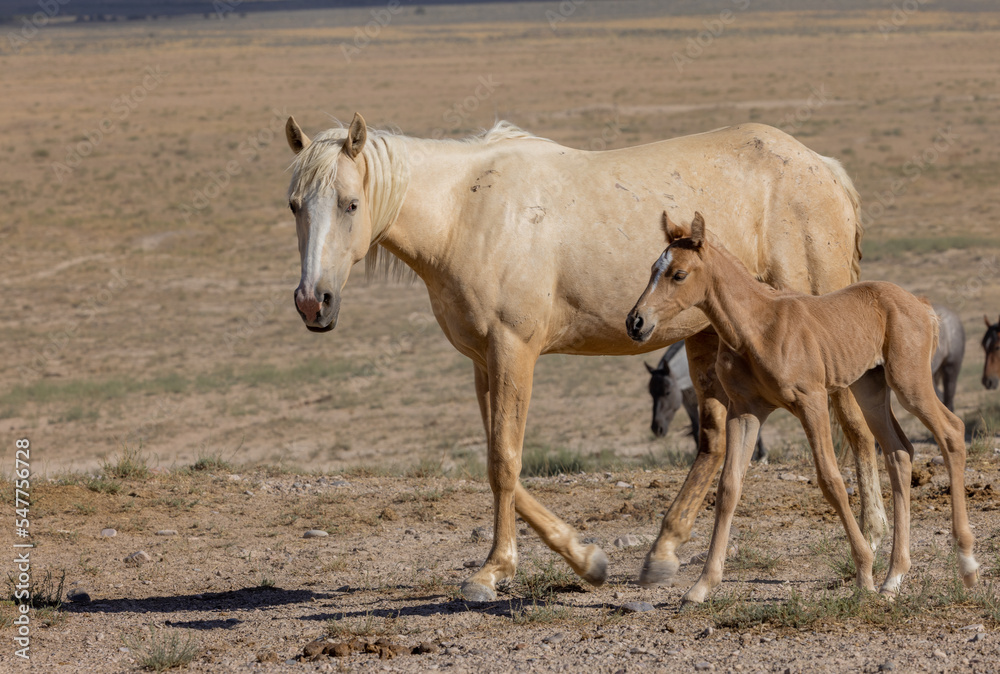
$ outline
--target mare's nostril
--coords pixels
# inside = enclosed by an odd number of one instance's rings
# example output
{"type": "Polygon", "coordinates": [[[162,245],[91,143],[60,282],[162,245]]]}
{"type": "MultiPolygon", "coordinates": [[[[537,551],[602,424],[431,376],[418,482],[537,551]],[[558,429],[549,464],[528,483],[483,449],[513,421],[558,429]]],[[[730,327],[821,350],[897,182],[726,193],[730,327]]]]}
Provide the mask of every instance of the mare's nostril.
{"type": "Polygon", "coordinates": [[[322,295],[321,304],[324,306],[329,306],[332,301],[332,294],[328,292],[322,295]]]}

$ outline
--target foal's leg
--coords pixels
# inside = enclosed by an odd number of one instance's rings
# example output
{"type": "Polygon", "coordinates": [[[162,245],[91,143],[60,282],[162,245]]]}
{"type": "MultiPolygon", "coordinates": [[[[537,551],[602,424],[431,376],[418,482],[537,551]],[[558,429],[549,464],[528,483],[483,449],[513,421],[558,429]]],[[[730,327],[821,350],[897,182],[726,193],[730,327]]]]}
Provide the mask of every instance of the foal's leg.
{"type": "Polygon", "coordinates": [[[933,434],[937,443],[941,449],[944,462],[949,474],[952,506],[952,534],[958,548],[959,567],[965,585],[970,588],[978,582],[978,565],[973,554],[974,538],[968,523],[964,478],[966,458],[963,422],[938,399],[927,371],[907,364],[894,365],[886,362],[886,378],[889,385],[895,391],[900,402],[908,411],[916,416],[933,434]]]}
{"type": "Polygon", "coordinates": [[[865,418],[850,390],[840,390],[829,395],[836,416],[844,432],[845,438],[853,450],[861,505],[860,527],[873,552],[877,551],[884,535],[889,528],[881,493],[875,444],[865,418]]]}
{"type": "Polygon", "coordinates": [[[686,603],[701,603],[721,583],[726,551],[734,512],[741,495],[743,481],[753,453],[760,427],[769,414],[769,410],[756,409],[752,412],[748,405],[735,401],[731,403],[726,428],[727,443],[725,460],[717,491],[715,511],[715,523],[707,558],[701,575],[696,584],[686,592],[682,599],[686,603]]]}
{"type": "Polygon", "coordinates": [[[841,520],[846,532],[857,571],[857,582],[859,586],[874,591],[872,572],[874,554],[864,538],[850,509],[845,486],[837,463],[831,435],[826,391],[822,391],[801,399],[794,412],[802,423],[812,450],[820,488],[826,499],[834,508],[841,520]]]}
{"type": "Polygon", "coordinates": [[[889,570],[880,592],[887,595],[895,595],[898,591],[903,577],[909,570],[911,565],[909,551],[910,511],[910,491],[912,468],[913,448],[892,413],[890,395],[882,367],[870,371],[851,387],[861,406],[868,424],[883,449],[883,454],[893,493],[893,542],[889,570]]]}
{"type": "Polygon", "coordinates": [[[719,340],[714,332],[704,331],[685,340],[692,382],[698,395],[700,420],[698,453],[688,476],[675,499],[665,514],[659,534],[646,557],[640,574],[639,583],[645,587],[661,585],[670,586],[679,568],[679,561],[676,555],[677,548],[688,540],[693,523],[725,455],[725,423],[728,400],[716,376],[715,369],[719,340]]]}

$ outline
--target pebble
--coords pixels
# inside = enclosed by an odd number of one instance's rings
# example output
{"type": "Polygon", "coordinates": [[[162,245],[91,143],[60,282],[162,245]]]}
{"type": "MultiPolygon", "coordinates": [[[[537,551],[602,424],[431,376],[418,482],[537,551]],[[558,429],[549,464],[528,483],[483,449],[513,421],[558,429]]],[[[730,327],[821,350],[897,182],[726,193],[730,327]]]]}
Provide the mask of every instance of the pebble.
{"type": "Polygon", "coordinates": [[[417,531],[416,530],[411,528],[408,528],[404,530],[404,534],[407,535],[416,535],[417,531]]]}
{"type": "Polygon", "coordinates": [[[985,639],[987,634],[980,632],[973,636],[968,640],[969,642],[976,643],[985,639]]]}
{"type": "Polygon", "coordinates": [[[178,532],[175,530],[167,529],[157,531],[155,535],[162,536],[175,536],[178,532]]]}
{"type": "Polygon", "coordinates": [[[632,484],[622,481],[618,481],[615,485],[615,487],[620,488],[632,488],[633,486],[632,484]]]}
{"type": "Polygon", "coordinates": [[[332,481],[331,480],[330,485],[336,487],[350,487],[351,485],[349,482],[341,479],[336,479],[332,481]]]}
{"type": "Polygon", "coordinates": [[[878,666],[878,671],[892,671],[896,668],[892,661],[888,661],[878,666]]]}
{"type": "Polygon", "coordinates": [[[626,535],[615,539],[613,544],[619,548],[634,547],[642,544],[642,540],[638,536],[631,534],[626,535]]]}
{"type": "Polygon", "coordinates": [[[543,639],[543,643],[556,644],[562,642],[565,638],[565,634],[561,632],[557,632],[543,639]]]}
{"type": "Polygon", "coordinates": [[[463,567],[468,569],[477,568],[481,566],[480,562],[473,560],[468,560],[463,563],[463,567]]]}
{"type": "Polygon", "coordinates": [[[853,487],[851,486],[847,486],[846,488],[846,492],[850,497],[850,495],[854,495],[855,491],[853,487]]]}
{"type": "Polygon", "coordinates": [[[317,538],[326,537],[330,534],[323,530],[315,530],[309,530],[304,533],[304,538],[317,538]]]}
{"type": "Polygon", "coordinates": [[[152,558],[144,551],[140,550],[129,555],[124,559],[125,563],[138,566],[150,562],[152,558]]]}
{"type": "Polygon", "coordinates": [[[641,647],[634,647],[630,649],[630,654],[647,654],[648,652],[649,651],[645,648],[641,647]]]}
{"type": "Polygon", "coordinates": [[[492,541],[492,531],[486,527],[478,527],[473,529],[470,536],[472,542],[492,541]]]}
{"type": "Polygon", "coordinates": [[[715,665],[706,661],[701,661],[694,664],[694,666],[696,671],[715,671],[715,665]]]}
{"type": "Polygon", "coordinates": [[[79,604],[88,604],[91,602],[91,598],[86,591],[78,589],[74,589],[67,594],[67,598],[74,603],[79,604]]]}
{"type": "Polygon", "coordinates": [[[425,641],[420,644],[417,648],[417,652],[421,654],[434,654],[439,652],[439,648],[433,642],[425,641]]]}
{"type": "Polygon", "coordinates": [[[250,490],[245,490],[244,493],[245,495],[250,496],[254,496],[254,492],[250,490]]]}
{"type": "Polygon", "coordinates": [[[100,537],[111,538],[117,536],[117,531],[112,528],[104,528],[100,533],[100,537]]]}
{"type": "Polygon", "coordinates": [[[514,649],[517,650],[523,650],[527,649],[528,645],[527,644],[523,642],[518,642],[520,643],[515,644],[514,649]]]}
{"type": "Polygon", "coordinates": [[[933,656],[936,658],[943,660],[947,659],[947,657],[946,653],[945,653],[939,649],[935,649],[933,652],[933,656]]]}
{"type": "Polygon", "coordinates": [[[982,624],[972,624],[959,628],[958,631],[970,631],[981,632],[985,631],[985,626],[982,624]]]}
{"type": "Polygon", "coordinates": [[[627,613],[637,613],[655,610],[655,608],[651,603],[643,601],[631,601],[625,603],[621,606],[621,610],[627,613]]]}
{"type": "Polygon", "coordinates": [[[708,626],[699,634],[697,638],[703,639],[713,634],[715,630],[712,626],[708,626]]]}
{"type": "Polygon", "coordinates": [[[939,456],[935,456],[937,457],[932,458],[931,463],[937,465],[943,465],[944,461],[943,457],[939,456]]]}

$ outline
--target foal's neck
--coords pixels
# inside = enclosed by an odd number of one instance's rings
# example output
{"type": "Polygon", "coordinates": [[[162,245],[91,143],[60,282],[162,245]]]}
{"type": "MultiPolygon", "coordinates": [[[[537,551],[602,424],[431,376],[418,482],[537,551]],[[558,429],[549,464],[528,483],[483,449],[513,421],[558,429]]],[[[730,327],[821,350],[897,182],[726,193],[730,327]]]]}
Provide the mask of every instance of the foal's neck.
{"type": "Polygon", "coordinates": [[[705,268],[710,272],[707,278],[706,298],[698,307],[704,312],[723,341],[735,350],[759,350],[762,334],[768,317],[773,313],[774,291],[753,277],[742,263],[726,249],[717,244],[711,247],[705,268]]]}

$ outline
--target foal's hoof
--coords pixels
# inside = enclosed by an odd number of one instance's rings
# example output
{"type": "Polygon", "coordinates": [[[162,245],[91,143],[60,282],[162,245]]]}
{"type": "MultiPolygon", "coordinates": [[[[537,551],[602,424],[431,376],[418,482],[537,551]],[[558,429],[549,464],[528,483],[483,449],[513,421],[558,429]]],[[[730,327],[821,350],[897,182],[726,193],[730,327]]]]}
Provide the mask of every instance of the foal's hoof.
{"type": "Polygon", "coordinates": [[[671,587],[673,584],[673,580],[679,569],[679,560],[675,555],[671,553],[668,558],[660,560],[654,559],[648,553],[642,568],[639,579],[639,584],[643,587],[671,587]]]}
{"type": "Polygon", "coordinates": [[[588,560],[588,564],[586,572],[580,576],[586,581],[596,587],[603,585],[606,580],[608,571],[609,561],[607,556],[601,548],[591,543],[585,550],[588,560]]]}
{"type": "Polygon", "coordinates": [[[970,588],[976,585],[979,579],[979,564],[972,555],[967,556],[959,553],[959,565],[965,587],[970,588]]]}
{"type": "Polygon", "coordinates": [[[469,602],[482,603],[495,601],[497,598],[496,592],[492,589],[480,583],[471,581],[466,581],[461,588],[461,592],[464,598],[469,602]]]}

